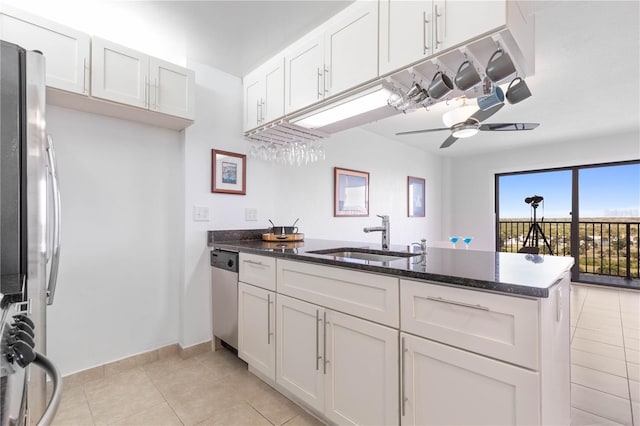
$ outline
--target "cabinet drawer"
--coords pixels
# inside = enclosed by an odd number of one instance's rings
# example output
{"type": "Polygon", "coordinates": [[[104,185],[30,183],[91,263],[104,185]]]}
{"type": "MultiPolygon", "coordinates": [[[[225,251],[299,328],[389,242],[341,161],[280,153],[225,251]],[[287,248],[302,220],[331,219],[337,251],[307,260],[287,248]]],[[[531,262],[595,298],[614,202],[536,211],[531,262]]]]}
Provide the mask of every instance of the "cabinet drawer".
{"type": "Polygon", "coordinates": [[[277,281],[278,293],[284,294],[355,316],[397,328],[399,324],[399,303],[398,279],[391,277],[301,262],[295,262],[279,259],[277,270],[277,281]]]}
{"type": "Polygon", "coordinates": [[[538,369],[538,304],[536,300],[515,297],[413,281],[400,280],[400,298],[403,309],[401,315],[401,329],[413,334],[533,369],[538,369]]]}
{"type": "Polygon", "coordinates": [[[276,262],[274,258],[243,253],[239,253],[239,281],[254,285],[268,290],[275,291],[276,287],[276,262]]]}

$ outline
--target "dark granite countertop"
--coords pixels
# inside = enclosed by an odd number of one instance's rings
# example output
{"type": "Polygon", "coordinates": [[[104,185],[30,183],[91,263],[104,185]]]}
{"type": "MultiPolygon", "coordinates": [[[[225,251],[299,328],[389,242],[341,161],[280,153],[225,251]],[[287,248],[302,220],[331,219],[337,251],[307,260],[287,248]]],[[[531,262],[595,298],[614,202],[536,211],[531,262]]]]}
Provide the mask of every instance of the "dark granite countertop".
{"type": "Polygon", "coordinates": [[[306,239],[300,242],[268,242],[257,239],[246,238],[231,240],[213,237],[212,230],[209,234],[209,245],[215,248],[342,267],[411,279],[435,281],[451,285],[525,296],[546,298],[550,287],[554,285],[573,264],[573,258],[568,257],[511,253],[500,253],[484,251],[427,247],[426,262],[422,263],[419,253],[420,248],[416,246],[391,245],[389,251],[408,253],[416,253],[418,256],[385,262],[338,257],[324,254],[310,253],[312,251],[345,248],[357,248],[381,250],[380,244],[374,244],[315,239],[306,239]]]}

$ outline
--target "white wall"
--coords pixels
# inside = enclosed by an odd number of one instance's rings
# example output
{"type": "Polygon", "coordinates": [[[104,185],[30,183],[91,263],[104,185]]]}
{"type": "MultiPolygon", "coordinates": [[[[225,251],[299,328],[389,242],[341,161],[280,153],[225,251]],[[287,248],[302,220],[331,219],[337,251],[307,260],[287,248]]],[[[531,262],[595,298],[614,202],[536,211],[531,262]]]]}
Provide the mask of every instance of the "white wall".
{"type": "Polygon", "coordinates": [[[365,234],[362,227],[381,225],[381,219],[375,215],[390,215],[392,244],[408,244],[425,237],[429,240],[439,238],[441,202],[441,159],[418,149],[398,143],[361,129],[355,128],[335,134],[324,141],[326,149],[326,160],[307,166],[278,166],[277,199],[276,215],[270,218],[277,224],[291,224],[299,217],[298,227],[305,237],[381,244],[380,232],[365,234]],[[353,169],[370,173],[369,217],[333,217],[334,167],[353,169]],[[407,176],[426,178],[426,218],[407,218],[407,176]]]}
{"type": "Polygon", "coordinates": [[[175,226],[184,226],[184,269],[181,284],[182,289],[181,314],[179,341],[182,346],[188,347],[211,339],[211,310],[209,249],[206,236],[208,229],[243,229],[267,227],[266,217],[273,216],[275,204],[273,186],[275,171],[271,165],[247,159],[247,177],[246,196],[230,194],[215,194],[211,192],[211,149],[217,149],[244,154],[248,146],[242,136],[242,85],[240,79],[210,67],[196,63],[190,63],[189,67],[195,70],[197,87],[196,100],[196,116],[194,124],[186,129],[186,139],[184,149],[184,198],[180,200],[185,220],[175,226]],[[201,206],[210,208],[211,221],[206,222],[193,222],[193,206],[201,206]],[[261,219],[257,222],[244,222],[245,211],[247,207],[257,208],[261,219]]]}
{"type": "Polygon", "coordinates": [[[178,228],[182,205],[179,201],[182,133],[53,106],[47,106],[47,128],[55,143],[61,188],[62,222],[60,271],[55,303],[48,308],[48,352],[64,375],[176,342],[178,328],[178,264],[174,261],[181,252],[178,228]]]}
{"type": "Polygon", "coordinates": [[[446,219],[443,232],[452,235],[472,235],[474,239],[472,247],[479,250],[495,250],[495,213],[494,178],[497,173],[532,170],[640,159],[640,135],[637,130],[626,133],[595,136],[590,139],[573,140],[490,153],[482,155],[452,159],[444,175],[444,182],[449,182],[444,190],[451,194],[446,200],[442,214],[446,219]]]}

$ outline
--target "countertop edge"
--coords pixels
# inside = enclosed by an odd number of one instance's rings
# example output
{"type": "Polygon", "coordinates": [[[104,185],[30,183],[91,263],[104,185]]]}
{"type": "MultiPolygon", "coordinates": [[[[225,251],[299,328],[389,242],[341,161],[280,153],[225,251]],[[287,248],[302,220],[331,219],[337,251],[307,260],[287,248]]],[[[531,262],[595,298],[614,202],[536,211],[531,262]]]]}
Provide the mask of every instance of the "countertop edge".
{"type": "MultiPolygon", "coordinates": [[[[440,284],[498,293],[507,295],[538,298],[549,298],[549,290],[555,283],[547,287],[535,287],[469,278],[437,274],[426,272],[411,271],[395,268],[364,264],[354,264],[316,255],[306,254],[287,253],[276,251],[270,251],[258,248],[244,246],[233,241],[213,243],[209,245],[211,249],[217,248],[225,250],[254,254],[270,257],[299,261],[345,268],[357,271],[369,272],[402,278],[433,282],[440,284]]],[[[557,278],[562,279],[564,273],[557,278]]]]}

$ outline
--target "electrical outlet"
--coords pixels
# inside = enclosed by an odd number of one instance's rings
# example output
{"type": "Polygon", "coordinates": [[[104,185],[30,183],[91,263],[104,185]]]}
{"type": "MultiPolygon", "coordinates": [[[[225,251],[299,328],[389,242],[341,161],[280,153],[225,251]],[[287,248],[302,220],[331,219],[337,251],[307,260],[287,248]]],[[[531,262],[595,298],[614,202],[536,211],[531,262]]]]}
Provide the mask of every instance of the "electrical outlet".
{"type": "Polygon", "coordinates": [[[256,221],[258,220],[257,215],[257,208],[246,208],[245,211],[245,221],[256,221]]]}

